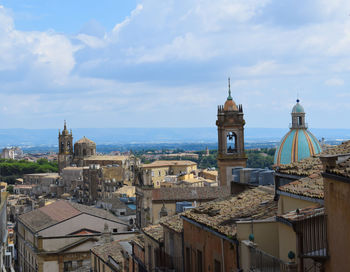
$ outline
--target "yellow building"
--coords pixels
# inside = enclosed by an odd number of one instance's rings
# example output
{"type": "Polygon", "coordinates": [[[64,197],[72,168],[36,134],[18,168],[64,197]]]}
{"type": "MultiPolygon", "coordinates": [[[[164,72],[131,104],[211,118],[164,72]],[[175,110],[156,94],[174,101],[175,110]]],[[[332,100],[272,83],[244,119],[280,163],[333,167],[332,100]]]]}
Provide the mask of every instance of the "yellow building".
{"type": "Polygon", "coordinates": [[[190,161],[185,161],[179,160],[181,161],[168,160],[170,161],[156,161],[149,164],[145,164],[141,165],[142,180],[144,185],[153,185],[155,189],[161,187],[161,183],[165,182],[165,177],[170,175],[181,176],[179,175],[189,174],[193,171],[197,171],[197,163],[190,161]]]}

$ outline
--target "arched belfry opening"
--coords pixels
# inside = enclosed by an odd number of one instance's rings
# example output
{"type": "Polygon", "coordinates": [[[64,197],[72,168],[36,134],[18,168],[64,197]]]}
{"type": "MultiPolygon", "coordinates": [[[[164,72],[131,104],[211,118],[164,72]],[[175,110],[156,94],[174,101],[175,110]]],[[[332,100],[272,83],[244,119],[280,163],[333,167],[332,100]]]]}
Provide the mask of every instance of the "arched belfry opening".
{"type": "Polygon", "coordinates": [[[227,153],[236,153],[237,151],[237,135],[232,131],[228,131],[226,139],[227,153]]]}

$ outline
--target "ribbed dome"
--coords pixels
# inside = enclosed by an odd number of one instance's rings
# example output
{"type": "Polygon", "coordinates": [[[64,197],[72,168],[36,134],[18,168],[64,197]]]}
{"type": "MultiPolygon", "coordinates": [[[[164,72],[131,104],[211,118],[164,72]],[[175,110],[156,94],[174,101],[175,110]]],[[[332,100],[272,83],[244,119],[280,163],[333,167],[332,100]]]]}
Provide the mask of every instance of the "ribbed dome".
{"type": "Polygon", "coordinates": [[[224,105],[224,110],[227,111],[238,111],[238,108],[235,102],[231,99],[232,100],[226,100],[225,104],[224,105]]]}
{"type": "Polygon", "coordinates": [[[309,157],[319,153],[322,151],[318,141],[314,135],[306,129],[291,129],[283,138],[281,142],[276,150],[274,160],[274,164],[277,165],[283,164],[287,164],[301,160],[309,157]]]}
{"type": "Polygon", "coordinates": [[[299,103],[299,99],[298,99],[296,104],[294,106],[292,110],[292,113],[303,113],[305,112],[303,106],[299,103]]]}
{"type": "Polygon", "coordinates": [[[77,141],[76,144],[88,143],[89,144],[95,144],[95,142],[93,142],[93,141],[89,139],[84,136],[84,137],[77,141]]]}

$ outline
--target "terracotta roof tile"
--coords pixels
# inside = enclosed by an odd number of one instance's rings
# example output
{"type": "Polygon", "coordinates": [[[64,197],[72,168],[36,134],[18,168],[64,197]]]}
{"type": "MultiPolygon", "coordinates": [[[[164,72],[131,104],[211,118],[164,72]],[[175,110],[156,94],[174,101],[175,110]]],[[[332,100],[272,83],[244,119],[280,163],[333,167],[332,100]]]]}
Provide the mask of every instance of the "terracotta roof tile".
{"type": "Polygon", "coordinates": [[[118,243],[121,241],[111,241],[113,242],[106,243],[102,245],[92,248],[91,250],[96,256],[100,257],[103,261],[107,263],[108,261],[108,257],[111,256],[116,262],[121,263],[123,262],[123,255],[121,251],[122,251],[122,246],[118,243]]]}
{"type": "Polygon", "coordinates": [[[82,213],[67,202],[62,200],[60,200],[53,203],[54,204],[47,205],[39,209],[44,213],[49,216],[50,216],[51,219],[58,222],[63,221],[67,219],[75,216],[80,214],[82,213]]]}
{"type": "Polygon", "coordinates": [[[103,218],[125,225],[126,223],[120,220],[109,212],[102,209],[97,208],[75,203],[63,200],[59,200],[50,204],[30,212],[20,215],[19,219],[34,232],[38,231],[51,226],[57,223],[67,220],[80,214],[84,213],[103,218]]]}
{"type": "Polygon", "coordinates": [[[235,196],[231,196],[224,199],[220,199],[206,203],[196,208],[186,211],[183,216],[199,223],[207,226],[214,230],[227,236],[235,236],[236,232],[236,222],[240,220],[265,219],[275,216],[277,213],[277,201],[274,201],[274,196],[273,192],[261,187],[247,190],[235,196]]]}
{"type": "Polygon", "coordinates": [[[291,211],[285,214],[278,216],[278,218],[282,218],[286,220],[291,223],[301,221],[309,218],[314,217],[321,215],[324,215],[324,207],[317,205],[318,206],[313,206],[299,209],[291,211]]]}
{"type": "Polygon", "coordinates": [[[131,241],[131,243],[134,243],[138,245],[139,247],[144,248],[144,235],[142,234],[138,234],[140,235],[136,235],[131,241]]]}
{"type": "Polygon", "coordinates": [[[350,159],[348,159],[343,162],[337,164],[335,168],[331,169],[327,169],[327,172],[341,176],[345,177],[350,178],[350,159]]]}
{"type": "Polygon", "coordinates": [[[219,186],[211,187],[207,186],[205,187],[193,187],[189,188],[187,187],[183,187],[161,188],[152,190],[152,201],[171,201],[175,200],[179,201],[184,200],[188,201],[193,200],[193,201],[198,200],[212,200],[216,199],[220,197],[225,197],[230,195],[229,187],[223,187],[219,186]]]}
{"type": "Polygon", "coordinates": [[[181,233],[183,230],[183,221],[180,216],[184,213],[180,213],[172,216],[170,216],[162,217],[160,220],[160,225],[161,225],[170,229],[176,232],[181,233]]]}
{"type": "Polygon", "coordinates": [[[308,177],[302,178],[300,179],[285,185],[278,188],[279,191],[291,193],[297,195],[299,195],[314,198],[323,199],[324,197],[324,185],[322,176],[319,174],[313,174],[308,177]]]}
{"type": "Polygon", "coordinates": [[[155,224],[157,225],[152,225],[145,227],[142,229],[143,233],[144,233],[149,236],[155,240],[159,242],[162,242],[163,240],[163,227],[159,224],[155,224]]]}
{"type": "Polygon", "coordinates": [[[158,167],[175,166],[189,166],[196,165],[198,164],[192,161],[182,160],[159,160],[148,164],[142,164],[142,168],[153,168],[158,167]]]}
{"type": "Polygon", "coordinates": [[[319,157],[324,155],[328,155],[345,154],[350,153],[350,141],[347,141],[337,146],[331,147],[314,156],[294,163],[283,165],[276,167],[276,172],[286,174],[303,176],[307,176],[311,175],[315,173],[319,174],[322,170],[322,163],[319,157]]]}

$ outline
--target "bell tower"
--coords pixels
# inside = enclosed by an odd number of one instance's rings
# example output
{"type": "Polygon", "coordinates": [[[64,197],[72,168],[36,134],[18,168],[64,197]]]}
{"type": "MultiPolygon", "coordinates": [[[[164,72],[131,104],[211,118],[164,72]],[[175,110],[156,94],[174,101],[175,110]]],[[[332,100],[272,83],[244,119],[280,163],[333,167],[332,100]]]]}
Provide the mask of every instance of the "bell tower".
{"type": "Polygon", "coordinates": [[[244,151],[244,129],[245,121],[243,117],[243,110],[242,105],[237,106],[231,95],[230,84],[230,77],[228,80],[228,96],[224,105],[219,105],[218,108],[217,119],[216,124],[218,128],[218,157],[217,157],[219,172],[219,186],[229,186],[231,181],[229,178],[232,177],[232,169],[235,167],[246,167],[247,158],[244,151]]]}
{"type": "Polygon", "coordinates": [[[61,134],[60,130],[59,132],[58,141],[59,148],[58,159],[58,163],[59,173],[61,173],[62,169],[66,167],[70,166],[73,160],[73,140],[72,131],[68,132],[66,125],[66,121],[64,121],[64,129],[61,134]]]}

